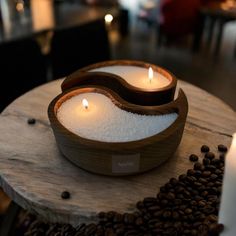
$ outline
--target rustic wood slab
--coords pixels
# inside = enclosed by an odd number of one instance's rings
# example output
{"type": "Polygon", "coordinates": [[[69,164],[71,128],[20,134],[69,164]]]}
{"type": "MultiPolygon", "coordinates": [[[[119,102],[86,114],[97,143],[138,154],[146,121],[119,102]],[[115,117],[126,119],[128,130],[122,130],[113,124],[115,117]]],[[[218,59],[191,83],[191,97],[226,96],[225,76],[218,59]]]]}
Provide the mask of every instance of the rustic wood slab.
{"type": "Polygon", "coordinates": [[[194,86],[182,81],[178,81],[179,86],[186,92],[189,103],[189,112],[182,141],[175,155],[167,162],[154,170],[141,175],[126,177],[108,177],[92,174],[80,169],[72,164],[59,153],[47,116],[48,105],[53,98],[60,93],[60,86],[63,80],[57,80],[37,88],[20,97],[4,110],[0,117],[0,185],[7,194],[18,204],[34,213],[39,214],[47,220],[71,223],[75,225],[81,222],[86,222],[96,220],[96,214],[101,211],[133,212],[135,208],[135,203],[147,196],[155,196],[161,186],[171,177],[176,177],[192,166],[188,158],[191,153],[200,154],[200,148],[202,144],[208,144],[214,151],[219,143],[229,146],[232,133],[236,131],[236,115],[234,111],[220,100],[206,92],[194,86]],[[71,199],[63,200],[60,196],[65,189],[71,193],[71,199]],[[27,125],[27,118],[37,118],[36,125],[27,125]]]}

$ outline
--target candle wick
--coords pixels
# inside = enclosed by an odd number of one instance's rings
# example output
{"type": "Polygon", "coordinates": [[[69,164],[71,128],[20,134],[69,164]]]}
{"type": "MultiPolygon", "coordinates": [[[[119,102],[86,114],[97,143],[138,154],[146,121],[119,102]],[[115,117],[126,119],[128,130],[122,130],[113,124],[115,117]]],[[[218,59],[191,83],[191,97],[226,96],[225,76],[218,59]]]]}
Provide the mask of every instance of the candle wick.
{"type": "Polygon", "coordinates": [[[85,110],[88,110],[88,105],[89,105],[87,100],[85,99],[83,99],[82,102],[83,106],[85,110]]]}
{"type": "Polygon", "coordinates": [[[153,77],[153,70],[150,66],[149,68],[148,73],[149,81],[150,85],[151,84],[153,77]]]}

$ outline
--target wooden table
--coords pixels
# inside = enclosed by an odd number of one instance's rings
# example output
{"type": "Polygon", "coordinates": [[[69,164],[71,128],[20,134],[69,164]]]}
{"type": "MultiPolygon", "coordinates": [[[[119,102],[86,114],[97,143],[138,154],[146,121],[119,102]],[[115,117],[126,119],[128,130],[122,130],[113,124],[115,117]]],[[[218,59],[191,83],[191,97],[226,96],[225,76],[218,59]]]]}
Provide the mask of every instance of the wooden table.
{"type": "Polygon", "coordinates": [[[186,93],[189,101],[189,113],[182,141],[175,155],[167,162],[160,167],[141,175],[120,178],[95,175],[80,169],[69,162],[59,153],[47,116],[47,108],[49,103],[60,91],[61,79],[44,85],[33,90],[20,97],[4,110],[0,117],[0,184],[5,192],[18,204],[24,208],[38,214],[51,221],[69,222],[75,225],[81,222],[86,222],[96,220],[96,214],[101,211],[107,211],[130,212],[134,211],[136,202],[148,196],[155,196],[161,185],[168,181],[170,177],[176,177],[192,166],[188,158],[191,153],[200,154],[200,148],[202,144],[208,144],[213,151],[220,143],[230,146],[231,135],[236,129],[236,116],[234,111],[220,100],[206,92],[194,86],[182,81],[177,82],[186,93]],[[60,193],[65,190],[71,192],[71,199],[63,200],[60,193]],[[28,125],[27,120],[32,117],[37,119],[36,125],[28,125]]]}

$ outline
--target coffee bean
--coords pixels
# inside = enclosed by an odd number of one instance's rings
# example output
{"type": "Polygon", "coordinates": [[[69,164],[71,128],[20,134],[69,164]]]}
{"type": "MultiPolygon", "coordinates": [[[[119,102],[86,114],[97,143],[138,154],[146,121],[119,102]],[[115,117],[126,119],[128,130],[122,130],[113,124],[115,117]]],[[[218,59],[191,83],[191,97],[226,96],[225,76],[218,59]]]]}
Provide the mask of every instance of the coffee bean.
{"type": "Polygon", "coordinates": [[[200,187],[202,186],[202,183],[198,182],[194,182],[193,184],[194,186],[199,188],[200,187]]]}
{"type": "Polygon", "coordinates": [[[178,220],[180,217],[179,213],[175,211],[172,213],[172,216],[174,220],[178,220]]]}
{"type": "Polygon", "coordinates": [[[183,174],[179,176],[179,180],[182,181],[186,179],[187,175],[183,174]]]}
{"type": "Polygon", "coordinates": [[[106,217],[109,221],[113,221],[114,217],[116,213],[117,212],[111,211],[110,211],[106,213],[106,217]]]}
{"type": "Polygon", "coordinates": [[[115,213],[113,220],[114,223],[119,223],[123,221],[123,215],[118,213],[115,213]]]}
{"type": "Polygon", "coordinates": [[[152,212],[156,212],[156,211],[160,210],[160,206],[159,205],[155,205],[150,207],[149,206],[148,211],[152,212]]]}
{"type": "Polygon", "coordinates": [[[202,172],[203,171],[197,170],[196,170],[194,175],[197,177],[201,176],[202,172]]]}
{"type": "Polygon", "coordinates": [[[167,191],[165,187],[163,186],[160,187],[160,192],[165,193],[167,191]]]}
{"type": "Polygon", "coordinates": [[[153,216],[156,217],[160,217],[162,215],[163,211],[161,210],[159,211],[157,211],[153,213],[153,216]]]}
{"type": "Polygon", "coordinates": [[[202,170],[203,168],[202,164],[198,162],[194,164],[194,170],[202,170]]]}
{"type": "Polygon", "coordinates": [[[174,200],[175,198],[175,194],[174,194],[170,192],[169,192],[166,197],[168,200],[174,200]]]}
{"type": "Polygon", "coordinates": [[[36,123],[36,119],[32,118],[29,118],[27,121],[28,124],[31,125],[35,124],[36,123]]]}
{"type": "Polygon", "coordinates": [[[208,230],[208,226],[204,224],[201,224],[199,227],[199,233],[204,234],[202,235],[207,235],[208,230]]]}
{"type": "Polygon", "coordinates": [[[203,161],[202,161],[205,166],[210,164],[211,161],[207,158],[204,158],[203,161]]]}
{"type": "Polygon", "coordinates": [[[127,224],[133,224],[135,220],[135,219],[134,215],[129,213],[125,213],[124,216],[124,222],[127,224]]]}
{"type": "Polygon", "coordinates": [[[198,156],[194,154],[192,154],[189,156],[189,160],[193,162],[199,161],[198,160],[198,156]]]}
{"type": "Polygon", "coordinates": [[[144,208],[144,205],[142,201],[140,201],[136,203],[137,210],[138,209],[140,210],[144,208]]]}
{"type": "Polygon", "coordinates": [[[61,194],[61,198],[64,199],[69,199],[70,197],[70,193],[67,191],[63,191],[61,194]]]}
{"type": "Polygon", "coordinates": [[[199,201],[198,204],[199,207],[205,207],[206,206],[206,202],[202,200],[203,201],[199,201]]]}
{"type": "Polygon", "coordinates": [[[195,174],[195,170],[191,169],[190,169],[187,171],[187,175],[190,176],[191,176],[195,174]]]}
{"type": "Polygon", "coordinates": [[[175,178],[171,178],[170,180],[170,184],[172,184],[172,186],[176,186],[177,185],[179,181],[175,178]]]}
{"type": "Polygon", "coordinates": [[[208,177],[212,174],[211,171],[203,171],[202,174],[203,177],[208,177]]]}
{"type": "Polygon", "coordinates": [[[211,225],[210,224],[209,231],[211,235],[219,235],[222,231],[223,233],[224,227],[224,226],[225,225],[216,223],[211,225]]]}
{"type": "Polygon", "coordinates": [[[116,235],[113,229],[112,228],[108,228],[105,230],[105,234],[103,235],[108,236],[115,236],[116,235]]]}
{"type": "Polygon", "coordinates": [[[209,165],[205,166],[206,171],[207,170],[214,171],[216,170],[216,167],[213,165],[209,165]]]}
{"type": "Polygon", "coordinates": [[[225,145],[221,144],[219,145],[218,146],[218,151],[223,152],[223,153],[227,152],[228,149],[225,145]]]}
{"type": "Polygon", "coordinates": [[[97,227],[96,224],[92,223],[88,225],[85,230],[85,235],[93,235],[91,234],[95,233],[97,227]]]}
{"type": "Polygon", "coordinates": [[[157,196],[158,199],[165,199],[166,197],[166,193],[159,193],[157,196]]]}
{"type": "Polygon", "coordinates": [[[218,166],[220,163],[220,159],[213,159],[212,161],[211,159],[211,164],[215,166],[218,166]]]}
{"type": "Polygon", "coordinates": [[[207,152],[205,155],[205,159],[206,158],[211,160],[215,158],[215,154],[211,152],[207,152]]]}
{"type": "Polygon", "coordinates": [[[162,199],[160,203],[161,205],[162,206],[166,206],[168,204],[168,200],[164,199],[163,200],[162,199]]]}
{"type": "Polygon", "coordinates": [[[186,214],[191,214],[192,213],[192,209],[188,208],[186,208],[185,211],[186,214]]]}
{"type": "Polygon", "coordinates": [[[225,154],[220,154],[219,159],[224,162],[225,160],[225,154]]]}
{"type": "Polygon", "coordinates": [[[142,218],[140,217],[138,217],[135,222],[135,225],[139,226],[144,224],[142,223],[144,223],[142,218]]]}
{"type": "Polygon", "coordinates": [[[162,215],[163,218],[165,219],[169,219],[170,218],[172,214],[171,215],[171,211],[167,211],[169,210],[165,211],[164,211],[162,215]]]}
{"type": "Polygon", "coordinates": [[[207,145],[203,145],[201,148],[201,152],[205,153],[210,151],[210,149],[207,145]]]}
{"type": "Polygon", "coordinates": [[[209,180],[214,180],[218,178],[219,177],[215,174],[211,174],[209,178],[211,179],[209,180]]]}
{"type": "Polygon", "coordinates": [[[148,203],[155,204],[157,200],[156,198],[152,197],[147,197],[146,199],[145,197],[143,201],[144,205],[148,203]]]}

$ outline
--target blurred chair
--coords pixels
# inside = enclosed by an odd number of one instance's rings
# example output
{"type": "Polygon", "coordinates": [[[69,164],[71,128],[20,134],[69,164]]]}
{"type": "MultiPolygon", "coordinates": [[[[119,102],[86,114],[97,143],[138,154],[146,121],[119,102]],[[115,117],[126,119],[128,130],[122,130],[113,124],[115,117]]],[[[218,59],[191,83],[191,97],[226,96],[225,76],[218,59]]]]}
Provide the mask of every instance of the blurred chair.
{"type": "Polygon", "coordinates": [[[0,44],[0,66],[1,70],[0,73],[2,85],[0,91],[0,110],[1,110],[16,98],[22,94],[35,87],[47,81],[46,76],[46,69],[44,59],[41,53],[40,49],[38,45],[34,39],[21,39],[23,40],[14,41],[0,44]]]}
{"type": "Polygon", "coordinates": [[[107,32],[105,26],[103,18],[102,20],[96,21],[92,23],[77,27],[59,30],[54,32],[54,36],[52,40],[51,51],[52,72],[54,79],[63,77],[82,67],[96,62],[110,59],[109,42],[107,32]]]}
{"type": "Polygon", "coordinates": [[[158,17],[158,44],[161,45],[163,41],[163,37],[169,43],[175,43],[184,38],[186,38],[186,36],[193,35],[196,27],[197,21],[198,12],[201,5],[200,0],[190,0],[192,1],[186,0],[160,0],[160,14],[158,17]]]}

